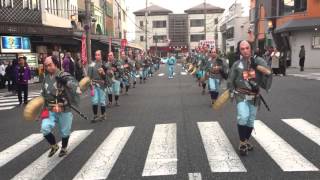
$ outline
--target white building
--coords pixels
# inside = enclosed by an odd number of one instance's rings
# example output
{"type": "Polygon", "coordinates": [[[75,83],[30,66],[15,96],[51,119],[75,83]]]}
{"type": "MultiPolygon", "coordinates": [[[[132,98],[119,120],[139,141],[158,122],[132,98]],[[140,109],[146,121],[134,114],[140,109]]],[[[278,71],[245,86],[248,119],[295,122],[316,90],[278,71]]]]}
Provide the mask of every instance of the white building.
{"type": "MultiPolygon", "coordinates": [[[[41,4],[41,8],[42,24],[48,26],[58,27],[65,28],[72,28],[71,22],[71,18],[77,18],[78,12],[78,4],[77,0],[52,0],[48,1],[46,0],[42,0],[40,4],[41,4]]],[[[27,3],[23,5],[28,7],[27,3]]],[[[27,1],[22,1],[25,2],[29,2],[27,1]]]]}
{"type": "Polygon", "coordinates": [[[220,17],[224,11],[224,9],[219,7],[217,7],[207,3],[202,3],[200,4],[187,10],[183,11],[188,14],[189,32],[188,40],[190,49],[195,49],[195,47],[199,45],[198,44],[200,40],[216,40],[217,32],[218,32],[216,27],[218,23],[220,17]],[[205,30],[206,27],[206,32],[205,30]]]}
{"type": "Polygon", "coordinates": [[[170,42],[168,38],[169,37],[168,26],[168,15],[173,12],[169,10],[158,6],[156,5],[152,5],[147,8],[148,15],[147,18],[147,25],[146,23],[146,19],[145,15],[146,11],[146,8],[139,10],[134,12],[135,16],[135,21],[137,25],[135,35],[136,33],[136,37],[135,39],[137,44],[144,48],[146,47],[146,42],[147,44],[147,49],[153,52],[157,51],[157,55],[158,54],[162,56],[165,56],[170,42]],[[145,29],[147,29],[147,40],[145,37],[145,29]]]}
{"type": "Polygon", "coordinates": [[[242,4],[232,4],[228,10],[224,13],[222,18],[224,21],[223,20],[221,27],[220,25],[220,30],[222,33],[222,45],[221,49],[226,53],[231,52],[235,52],[236,50],[237,42],[241,40],[247,40],[248,38],[248,30],[250,26],[249,20],[249,16],[243,16],[243,9],[242,4]]]}
{"type": "Polygon", "coordinates": [[[145,28],[146,22],[146,16],[145,18],[146,9],[144,9],[134,12],[137,25],[135,35],[136,33],[136,43],[146,48],[146,41],[147,43],[147,48],[152,53],[157,52],[158,55],[165,56],[167,52],[184,53],[198,46],[201,40],[211,40],[215,41],[218,35],[217,34],[218,21],[219,17],[224,11],[224,9],[208,4],[202,3],[189,9],[185,10],[185,14],[173,14],[170,10],[154,5],[147,8],[148,15],[147,18],[147,28],[145,28]],[[147,40],[145,33],[145,29],[147,29],[147,40]]]}

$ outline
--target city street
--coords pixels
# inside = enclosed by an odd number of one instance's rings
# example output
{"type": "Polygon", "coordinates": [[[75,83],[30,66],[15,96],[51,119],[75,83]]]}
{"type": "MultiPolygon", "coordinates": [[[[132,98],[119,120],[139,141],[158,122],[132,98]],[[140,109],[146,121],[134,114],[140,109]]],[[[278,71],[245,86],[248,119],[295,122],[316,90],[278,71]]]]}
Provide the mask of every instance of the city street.
{"type": "MultiPolygon", "coordinates": [[[[293,76],[275,76],[270,94],[263,94],[271,109],[271,113],[262,105],[258,113],[252,140],[255,149],[246,156],[240,156],[237,151],[239,140],[236,122],[236,105],[229,102],[224,108],[219,111],[211,110],[209,94],[201,95],[201,89],[192,76],[184,72],[180,66],[176,66],[176,74],[174,79],[167,79],[166,70],[163,65],[156,75],[149,79],[146,84],[137,84],[137,88],[129,90],[129,95],[120,96],[120,107],[107,108],[108,120],[93,124],[74,114],[73,132],[69,141],[69,151],[67,157],[59,158],[56,153],[50,160],[47,156],[49,147],[40,133],[40,122],[27,122],[22,119],[23,107],[17,107],[9,100],[15,97],[0,97],[1,116],[0,137],[0,179],[60,179],[86,179],[135,180],[192,180],[233,179],[259,180],[280,179],[300,180],[304,179],[313,180],[320,180],[320,98],[319,93],[320,85],[319,80],[293,76]],[[14,107],[5,109],[5,105],[14,107]]],[[[81,100],[80,110],[92,118],[92,112],[89,96],[83,96],[81,100]]],[[[38,96],[40,89],[30,91],[32,97],[38,96]]],[[[59,131],[54,133],[59,136],[59,131]]]]}

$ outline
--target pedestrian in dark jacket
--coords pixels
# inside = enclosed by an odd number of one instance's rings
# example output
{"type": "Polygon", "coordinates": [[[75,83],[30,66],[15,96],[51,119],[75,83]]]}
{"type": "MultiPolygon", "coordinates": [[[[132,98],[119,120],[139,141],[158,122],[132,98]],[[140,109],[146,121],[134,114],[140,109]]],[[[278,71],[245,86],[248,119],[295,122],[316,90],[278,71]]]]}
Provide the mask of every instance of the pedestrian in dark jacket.
{"type": "Polygon", "coordinates": [[[300,71],[304,71],[305,57],[305,50],[304,45],[302,45],[299,53],[299,59],[300,57],[299,63],[300,67],[300,71]]]}
{"type": "Polygon", "coordinates": [[[19,104],[21,105],[22,103],[22,90],[24,93],[24,103],[25,105],[28,101],[28,82],[31,78],[31,72],[29,67],[26,62],[26,57],[19,57],[19,61],[17,66],[15,68],[15,72],[16,82],[18,93],[19,104]]]}
{"type": "Polygon", "coordinates": [[[13,87],[15,83],[15,75],[14,68],[15,68],[12,63],[13,62],[9,62],[9,63],[5,70],[6,74],[6,79],[8,83],[8,92],[13,92],[15,88],[13,87]]]}
{"type": "Polygon", "coordinates": [[[79,81],[84,77],[83,68],[82,64],[80,59],[76,59],[75,70],[75,76],[78,81],[79,81]]]}

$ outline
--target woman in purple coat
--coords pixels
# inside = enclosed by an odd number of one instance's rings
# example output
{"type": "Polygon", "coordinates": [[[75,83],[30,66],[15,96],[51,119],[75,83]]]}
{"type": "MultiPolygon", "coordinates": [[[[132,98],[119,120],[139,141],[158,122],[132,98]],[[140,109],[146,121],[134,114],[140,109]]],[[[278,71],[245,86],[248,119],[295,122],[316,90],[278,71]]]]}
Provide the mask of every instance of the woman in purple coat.
{"type": "Polygon", "coordinates": [[[22,102],[22,90],[24,93],[24,104],[27,104],[28,100],[28,80],[32,79],[31,78],[31,74],[30,69],[26,62],[26,57],[19,57],[18,65],[15,68],[15,72],[16,82],[18,94],[19,103],[21,106],[22,102]]]}

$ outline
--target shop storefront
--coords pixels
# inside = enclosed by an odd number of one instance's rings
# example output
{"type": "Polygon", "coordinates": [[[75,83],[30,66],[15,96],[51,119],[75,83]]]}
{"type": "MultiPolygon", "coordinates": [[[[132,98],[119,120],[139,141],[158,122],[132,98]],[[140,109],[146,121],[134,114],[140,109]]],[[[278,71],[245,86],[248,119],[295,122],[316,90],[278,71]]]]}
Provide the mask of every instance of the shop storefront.
{"type": "Polygon", "coordinates": [[[10,62],[14,62],[13,64],[17,63],[19,57],[25,56],[27,58],[27,62],[31,70],[31,78],[30,83],[40,82],[39,81],[39,73],[38,54],[36,53],[31,53],[31,48],[30,39],[29,37],[15,36],[1,36],[1,46],[0,61],[5,62],[3,63],[8,64],[10,62]]]}

